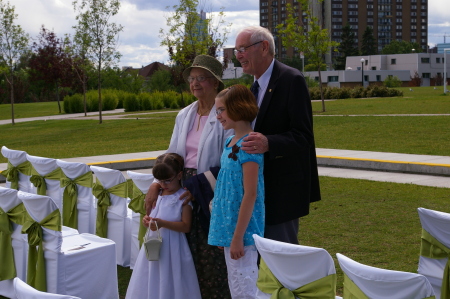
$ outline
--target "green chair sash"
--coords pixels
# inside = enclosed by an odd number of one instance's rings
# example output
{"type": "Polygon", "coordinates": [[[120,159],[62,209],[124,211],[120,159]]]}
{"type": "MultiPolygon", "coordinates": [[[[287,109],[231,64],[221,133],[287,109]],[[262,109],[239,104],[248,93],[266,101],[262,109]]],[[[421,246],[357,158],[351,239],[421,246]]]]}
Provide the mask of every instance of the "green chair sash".
{"type": "Polygon", "coordinates": [[[107,229],[108,225],[107,212],[108,207],[111,205],[110,194],[113,194],[117,196],[126,198],[128,195],[128,183],[124,182],[107,189],[106,190],[98,180],[94,185],[92,190],[94,195],[97,199],[97,207],[96,230],[96,235],[100,237],[107,238],[107,229]]]}
{"type": "Polygon", "coordinates": [[[344,273],[343,292],[343,298],[350,299],[369,299],[369,297],[365,295],[359,287],[344,273]]]}
{"type": "Polygon", "coordinates": [[[1,174],[5,176],[7,180],[11,183],[11,189],[15,189],[18,190],[19,188],[19,172],[20,172],[26,175],[31,175],[31,168],[32,170],[31,164],[28,160],[16,166],[14,166],[8,161],[7,165],[7,169],[1,172],[1,174]]]}
{"type": "Polygon", "coordinates": [[[0,280],[6,280],[14,278],[16,275],[16,271],[15,267],[14,258],[11,235],[13,232],[12,222],[22,225],[26,214],[26,210],[22,202],[20,204],[10,210],[6,212],[0,207],[0,272],[0,280]]]}
{"type": "Polygon", "coordinates": [[[441,294],[441,298],[450,298],[450,249],[440,242],[429,233],[426,230],[422,229],[420,255],[424,257],[435,259],[439,259],[448,258],[444,271],[442,281],[441,294]]]}
{"type": "Polygon", "coordinates": [[[56,180],[60,180],[62,171],[61,172],[61,168],[57,168],[51,172],[45,175],[40,175],[33,167],[31,170],[31,176],[30,180],[37,189],[37,194],[40,195],[46,195],[47,188],[45,180],[46,179],[56,180]]]}
{"type": "Polygon", "coordinates": [[[336,295],[336,274],[331,274],[312,282],[302,286],[292,291],[284,287],[269,269],[263,259],[261,259],[257,285],[262,292],[272,294],[270,299],[295,299],[295,297],[306,299],[320,298],[327,299],[334,299],[336,295]]]}
{"type": "Polygon", "coordinates": [[[72,180],[66,176],[63,172],[61,173],[60,186],[62,188],[64,188],[63,199],[63,225],[76,229],[78,229],[78,211],[77,207],[78,195],[78,189],[77,185],[92,188],[93,184],[93,176],[91,171],[89,171],[84,174],[72,180]]]}
{"type": "Polygon", "coordinates": [[[140,223],[138,235],[139,245],[139,247],[141,247],[143,242],[143,239],[147,229],[143,224],[143,218],[146,214],[145,203],[145,193],[142,192],[136,185],[133,181],[129,181],[129,186],[132,186],[132,193],[130,193],[130,188],[129,190],[129,194],[133,194],[130,202],[128,206],[133,212],[141,214],[140,215],[140,223]]]}
{"type": "Polygon", "coordinates": [[[60,211],[57,209],[48,215],[39,223],[35,221],[30,217],[27,217],[22,229],[22,233],[27,233],[28,235],[29,250],[28,259],[27,284],[35,288],[40,291],[46,292],[47,286],[45,262],[43,244],[43,231],[42,227],[57,231],[61,231],[61,218],[60,211]]]}

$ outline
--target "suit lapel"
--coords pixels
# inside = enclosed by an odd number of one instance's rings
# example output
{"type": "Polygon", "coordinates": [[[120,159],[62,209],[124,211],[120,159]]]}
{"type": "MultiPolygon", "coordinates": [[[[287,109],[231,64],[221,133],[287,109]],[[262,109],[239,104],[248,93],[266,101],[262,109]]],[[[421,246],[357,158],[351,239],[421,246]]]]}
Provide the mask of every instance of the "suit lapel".
{"type": "Polygon", "coordinates": [[[265,93],[258,113],[256,121],[254,130],[257,132],[264,118],[270,103],[279,75],[279,62],[275,60],[271,76],[265,93]]]}

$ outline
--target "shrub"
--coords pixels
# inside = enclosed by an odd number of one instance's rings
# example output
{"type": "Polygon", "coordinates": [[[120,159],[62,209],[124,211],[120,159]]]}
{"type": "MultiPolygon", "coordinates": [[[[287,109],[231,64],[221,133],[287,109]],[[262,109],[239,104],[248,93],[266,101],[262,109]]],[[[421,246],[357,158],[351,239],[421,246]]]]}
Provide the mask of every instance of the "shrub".
{"type": "Polygon", "coordinates": [[[141,110],[152,110],[151,97],[150,93],[146,92],[141,92],[137,97],[140,104],[141,110]]]}
{"type": "Polygon", "coordinates": [[[102,111],[113,110],[117,108],[118,102],[118,98],[115,90],[104,90],[102,93],[102,111]]]}
{"type": "Polygon", "coordinates": [[[64,98],[63,105],[65,113],[80,113],[84,112],[83,103],[83,98],[81,94],[75,94],[71,96],[65,96],[64,98]]]}
{"type": "Polygon", "coordinates": [[[401,87],[402,85],[402,81],[396,76],[389,76],[383,81],[383,85],[386,87],[401,87]]]}
{"type": "Polygon", "coordinates": [[[137,95],[132,93],[127,93],[127,94],[124,98],[123,104],[125,109],[125,112],[140,111],[141,109],[140,101],[139,100],[137,95]]]}

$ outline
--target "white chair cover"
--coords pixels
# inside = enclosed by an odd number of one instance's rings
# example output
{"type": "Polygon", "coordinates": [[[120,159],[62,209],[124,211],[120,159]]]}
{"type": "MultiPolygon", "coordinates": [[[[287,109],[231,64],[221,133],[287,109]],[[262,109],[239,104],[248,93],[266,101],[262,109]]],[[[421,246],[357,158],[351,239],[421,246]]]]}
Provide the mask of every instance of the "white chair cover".
{"type": "Polygon", "coordinates": [[[344,255],[337,253],[336,255],[342,271],[354,282],[365,295],[372,299],[422,299],[435,295],[432,287],[428,281],[423,275],[412,273],[377,268],[361,264],[352,260],[344,255]]]}
{"type": "MultiPolygon", "coordinates": [[[[87,187],[79,185],[77,185],[78,189],[78,200],[77,204],[78,214],[78,231],[81,233],[86,233],[95,234],[95,226],[96,208],[93,194],[92,193],[92,188],[87,187]]],[[[68,162],[57,159],[56,162],[66,176],[71,179],[74,179],[86,173],[91,171],[90,167],[86,164],[74,162],[68,162]]],[[[60,197],[62,202],[63,198],[63,191],[61,191],[60,197]]]]}
{"type": "MultiPolygon", "coordinates": [[[[106,299],[113,298],[118,298],[117,269],[115,262],[115,245],[112,241],[89,234],[78,234],[65,236],[60,232],[43,227],[43,241],[47,281],[47,292],[58,294],[68,294],[85,299],[89,299],[102,298],[106,299]]],[[[57,207],[51,197],[21,192],[18,192],[18,196],[24,203],[28,212],[33,219],[38,222],[42,221],[47,215],[54,211],[57,207]]]]}
{"type": "MultiPolygon", "coordinates": [[[[27,161],[27,153],[23,151],[15,150],[8,149],[5,145],[1,149],[2,154],[13,166],[17,166],[26,161],[27,161]]],[[[30,176],[26,175],[23,174],[19,172],[19,190],[22,191],[29,192],[30,188],[31,188],[30,181],[30,176]]],[[[6,181],[6,187],[10,188],[11,185],[9,181],[6,181]]]]}
{"type": "MultiPolygon", "coordinates": [[[[13,233],[11,235],[14,258],[15,265],[16,271],[16,275],[24,280],[26,277],[26,267],[28,248],[27,235],[21,233],[22,226],[12,222],[13,233]]],[[[17,196],[17,190],[8,188],[0,187],[0,207],[6,212],[10,210],[20,204],[21,202],[17,196]]],[[[10,298],[14,298],[15,297],[14,293],[13,280],[8,280],[0,281],[0,295],[10,298]]]]}
{"type": "MultiPolygon", "coordinates": [[[[421,224],[423,229],[448,248],[450,248],[450,214],[448,213],[438,211],[422,208],[418,208],[418,212],[421,224]]],[[[443,274],[448,258],[440,259],[433,259],[421,256],[419,258],[418,273],[424,275],[430,282],[434,289],[437,298],[440,298],[443,274]]]]}
{"type": "MultiPolygon", "coordinates": [[[[139,244],[138,236],[139,228],[141,224],[140,218],[140,214],[132,211],[131,237],[131,251],[130,264],[130,268],[133,269],[140,249],[139,244]]],[[[127,171],[127,175],[142,192],[146,194],[154,180],[153,174],[145,174],[131,171],[127,171]]],[[[128,196],[131,198],[131,195],[128,196]]]]}
{"type": "MultiPolygon", "coordinates": [[[[111,205],[108,209],[107,215],[108,221],[108,229],[107,238],[115,242],[116,244],[116,258],[117,264],[126,267],[130,267],[131,243],[131,220],[132,212],[128,207],[128,198],[124,198],[110,193],[111,205]]],[[[126,181],[123,175],[120,171],[96,166],[89,166],[95,175],[96,179],[107,189],[126,181]]]]}
{"type": "MultiPolygon", "coordinates": [[[[258,251],[270,270],[283,286],[291,290],[293,290],[324,277],[336,273],[333,260],[329,254],[325,249],[286,243],[263,238],[255,234],[253,236],[258,251]],[[308,269],[304,271],[299,271],[299,269],[308,269]]],[[[258,289],[256,298],[270,298],[271,294],[265,293],[258,289]]]]}
{"type": "Polygon", "coordinates": [[[73,296],[48,293],[39,291],[30,286],[20,279],[21,278],[16,277],[14,280],[14,284],[15,296],[14,298],[21,299],[81,299],[81,298],[73,296]]]}
{"type": "MultiPolygon", "coordinates": [[[[59,167],[56,162],[56,159],[48,158],[33,156],[27,154],[27,158],[30,162],[36,171],[41,175],[46,175],[50,173],[59,167]]],[[[62,211],[61,189],[59,180],[55,180],[45,179],[47,187],[46,195],[51,197],[57,205],[58,209],[62,211]]],[[[31,182],[30,193],[37,194],[37,189],[31,182]]]]}

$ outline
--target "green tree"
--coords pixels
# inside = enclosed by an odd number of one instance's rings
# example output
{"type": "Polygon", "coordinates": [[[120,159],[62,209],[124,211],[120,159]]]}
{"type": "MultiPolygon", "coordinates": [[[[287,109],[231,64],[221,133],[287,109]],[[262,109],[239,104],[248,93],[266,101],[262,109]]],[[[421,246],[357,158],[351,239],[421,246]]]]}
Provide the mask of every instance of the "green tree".
{"type": "Polygon", "coordinates": [[[175,87],[171,84],[172,80],[170,71],[162,69],[157,71],[151,76],[151,77],[148,85],[150,89],[150,91],[166,91],[171,90],[175,87]]]}
{"type": "Polygon", "coordinates": [[[226,23],[224,19],[225,15],[222,7],[217,15],[210,13],[206,18],[206,13],[202,10],[198,13],[199,4],[199,0],[179,0],[179,4],[166,8],[174,10],[166,17],[166,23],[168,30],[160,29],[161,45],[167,48],[172,68],[172,77],[174,86],[179,87],[181,92],[184,85],[184,80],[182,76],[182,72],[191,65],[194,59],[197,55],[204,54],[217,57],[217,50],[221,48],[226,41],[230,30],[231,23],[226,23]]]}
{"type": "Polygon", "coordinates": [[[393,76],[389,75],[391,76],[387,76],[383,82],[383,85],[387,87],[400,87],[402,86],[402,82],[397,76],[393,76]]]}
{"type": "Polygon", "coordinates": [[[375,39],[373,34],[373,30],[371,26],[367,26],[363,34],[363,36],[361,46],[361,55],[376,55],[377,53],[377,48],[375,43],[375,39]]]}
{"type": "Polygon", "coordinates": [[[74,9],[78,14],[75,19],[79,22],[74,28],[76,32],[75,37],[76,43],[86,45],[86,57],[92,61],[95,66],[98,86],[99,108],[99,123],[102,124],[102,96],[101,91],[102,69],[112,66],[120,59],[121,55],[116,49],[118,42],[118,34],[123,30],[123,26],[110,21],[111,17],[117,14],[120,8],[120,0],[75,0],[73,4],[74,9]]]}
{"type": "Polygon", "coordinates": [[[342,29],[341,41],[338,47],[339,56],[336,58],[335,69],[338,70],[344,70],[347,56],[357,56],[359,53],[358,49],[356,46],[357,44],[355,40],[355,34],[352,30],[350,25],[347,23],[342,29]]]}
{"type": "Polygon", "coordinates": [[[309,6],[308,0],[298,0],[302,7],[302,11],[306,14],[307,20],[307,24],[299,24],[298,17],[295,16],[295,11],[291,4],[287,4],[287,10],[288,16],[285,24],[279,24],[277,28],[282,36],[282,42],[284,47],[296,47],[299,51],[303,52],[309,63],[315,65],[319,73],[319,84],[321,93],[322,105],[322,111],[325,112],[325,104],[321,80],[321,67],[324,63],[324,57],[331,49],[339,46],[339,43],[330,40],[328,29],[322,29],[322,24],[317,16],[315,16],[312,10],[309,6]]]}
{"type": "Polygon", "coordinates": [[[13,126],[15,124],[14,117],[14,77],[17,65],[20,61],[20,57],[30,50],[28,48],[29,37],[19,25],[14,24],[15,20],[18,16],[15,12],[15,7],[8,2],[0,0],[0,52],[1,72],[3,72],[6,80],[10,86],[11,118],[13,126]]]}
{"type": "Polygon", "coordinates": [[[403,40],[401,41],[393,40],[390,44],[386,45],[382,50],[381,54],[385,55],[390,54],[400,54],[417,53],[421,53],[422,51],[421,47],[418,43],[414,42],[408,42],[403,40]]]}

